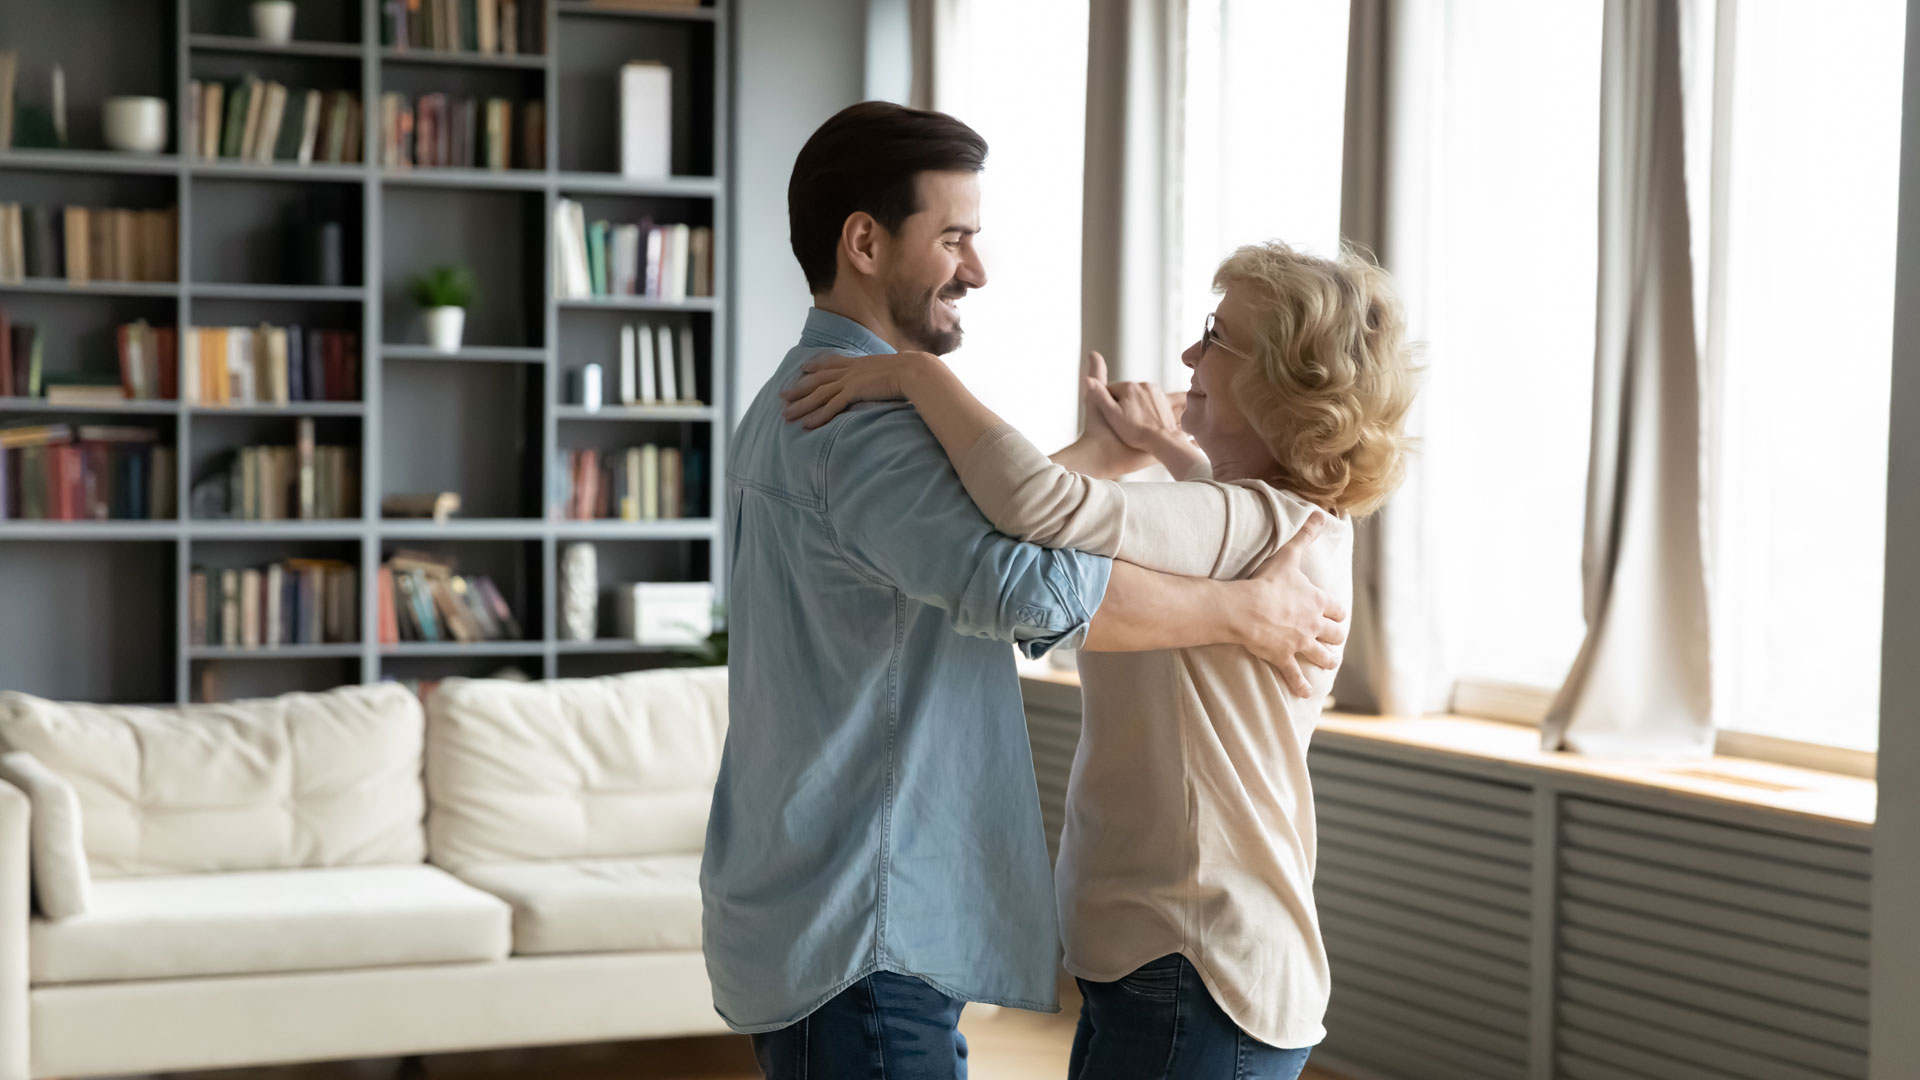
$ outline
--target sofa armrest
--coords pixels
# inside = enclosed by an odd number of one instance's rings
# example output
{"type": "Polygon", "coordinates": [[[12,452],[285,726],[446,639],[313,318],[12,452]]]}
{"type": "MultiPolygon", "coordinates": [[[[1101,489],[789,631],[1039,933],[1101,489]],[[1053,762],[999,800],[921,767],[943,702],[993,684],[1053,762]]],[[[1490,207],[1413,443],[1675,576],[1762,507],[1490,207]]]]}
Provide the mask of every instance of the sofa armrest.
{"type": "Polygon", "coordinates": [[[29,992],[28,925],[30,914],[29,835],[29,800],[23,791],[0,780],[0,1080],[29,1080],[29,992]]]}

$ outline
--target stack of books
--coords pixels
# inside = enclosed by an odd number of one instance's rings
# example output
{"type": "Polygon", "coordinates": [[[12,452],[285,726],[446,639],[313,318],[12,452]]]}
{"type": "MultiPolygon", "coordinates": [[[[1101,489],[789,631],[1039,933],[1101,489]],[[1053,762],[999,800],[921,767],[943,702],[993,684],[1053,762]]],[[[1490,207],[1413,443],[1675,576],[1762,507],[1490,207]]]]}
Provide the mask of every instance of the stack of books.
{"type": "Polygon", "coordinates": [[[403,51],[414,48],[508,56],[544,53],[545,0],[383,0],[382,45],[403,51]]]}
{"type": "Polygon", "coordinates": [[[189,590],[190,644],[245,648],[353,642],[358,640],[357,569],[342,560],[297,558],[259,568],[210,570],[196,566],[191,572],[189,590]]]}
{"type": "Polygon", "coordinates": [[[6,307],[0,307],[0,397],[40,398],[46,391],[44,376],[44,334],[35,324],[12,322],[6,307]]]}
{"type": "Polygon", "coordinates": [[[0,453],[5,457],[0,472],[0,518],[27,520],[155,520],[174,518],[176,473],[173,448],[158,444],[159,432],[135,427],[47,425],[0,427],[0,453]]]}
{"type": "Polygon", "coordinates": [[[359,163],[362,159],[364,113],[358,95],[348,91],[297,90],[250,75],[230,83],[192,81],[189,88],[188,130],[185,142],[190,155],[201,160],[229,159],[258,163],[359,163]]]}
{"type": "Polygon", "coordinates": [[[581,203],[563,198],[556,205],[554,227],[555,289],[560,300],[607,296],[649,296],[674,301],[713,295],[713,234],[711,228],[674,224],[657,225],[648,218],[633,224],[615,224],[602,220],[588,226],[581,203]]]}
{"type": "Polygon", "coordinates": [[[186,401],[200,405],[285,404],[298,401],[358,401],[360,346],[357,332],[263,325],[258,327],[190,328],[183,342],[186,401]]]}
{"type": "Polygon", "coordinates": [[[0,203],[0,281],[17,283],[28,278],[55,280],[62,278],[75,285],[93,282],[171,282],[177,280],[178,224],[177,208],[147,210],[112,208],[25,206],[19,203],[0,203]]]}
{"type": "Polygon", "coordinates": [[[698,405],[702,403],[698,390],[694,336],[691,326],[658,325],[642,322],[621,327],[618,372],[619,403],[625,405],[698,405]]]}
{"type": "Polygon", "coordinates": [[[316,445],[313,419],[299,419],[295,446],[248,446],[235,449],[226,468],[200,479],[195,485],[194,506],[196,516],[258,521],[339,519],[360,516],[358,451],[348,446],[316,445]]]}
{"type": "Polygon", "coordinates": [[[443,93],[426,94],[411,102],[400,93],[382,95],[380,160],[383,168],[443,167],[504,169],[543,169],[545,157],[544,103],[535,101],[522,104],[517,141],[514,126],[514,106],[508,99],[451,98],[443,93]]]}
{"type": "Polygon", "coordinates": [[[485,575],[459,575],[453,558],[400,549],[379,569],[377,582],[379,639],[384,645],[404,641],[441,642],[513,641],[522,639],[522,629],[498,587],[485,575]]]}
{"type": "Polygon", "coordinates": [[[556,516],[574,520],[656,521],[700,517],[705,483],[705,461],[704,452],[650,444],[619,450],[578,449],[568,451],[565,463],[555,462],[556,516]]]}

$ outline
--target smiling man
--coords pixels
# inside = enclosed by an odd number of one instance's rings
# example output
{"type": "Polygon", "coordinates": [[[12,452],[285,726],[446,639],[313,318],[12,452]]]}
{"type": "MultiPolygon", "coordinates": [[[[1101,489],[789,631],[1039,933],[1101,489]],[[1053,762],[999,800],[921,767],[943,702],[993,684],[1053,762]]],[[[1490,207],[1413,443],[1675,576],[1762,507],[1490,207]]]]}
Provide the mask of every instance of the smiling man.
{"type": "MultiPolygon", "coordinates": [[[[948,115],[868,102],[830,118],[799,152],[789,187],[791,242],[815,299],[799,341],[747,411],[731,443],[726,512],[730,541],[730,723],[703,860],[704,946],[717,1009],[733,1028],[750,1033],[768,1078],[951,1080],[966,1076],[966,1047],[956,1025],[967,1000],[1055,1011],[1059,944],[1051,879],[1011,642],[1033,656],[1059,646],[1125,651],[1233,643],[1290,666],[1298,654],[1334,664],[1316,642],[1331,600],[1296,573],[1232,583],[1169,577],[1080,552],[1046,550],[996,533],[967,494],[932,434],[907,404],[860,405],[814,431],[784,421],[781,394],[821,352],[863,356],[913,349],[945,355],[961,343],[959,300],[989,279],[974,246],[986,143],[948,115]]],[[[1082,462],[1132,453],[1109,434],[1094,433],[1073,448],[1082,462]]]]}

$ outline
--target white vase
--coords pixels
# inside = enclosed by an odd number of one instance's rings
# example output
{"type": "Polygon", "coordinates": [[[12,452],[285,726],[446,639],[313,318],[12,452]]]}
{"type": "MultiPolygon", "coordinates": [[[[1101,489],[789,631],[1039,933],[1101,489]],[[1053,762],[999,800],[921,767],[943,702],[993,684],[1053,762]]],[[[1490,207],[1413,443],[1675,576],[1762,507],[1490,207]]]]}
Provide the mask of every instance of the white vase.
{"type": "Polygon", "coordinates": [[[251,16],[256,38],[266,42],[276,44],[287,44],[292,40],[296,9],[293,0],[257,0],[251,6],[251,16]]]}
{"type": "Polygon", "coordinates": [[[433,350],[444,353],[455,353],[461,348],[464,328],[465,309],[458,307],[438,307],[425,310],[425,315],[429,342],[433,350]]]}
{"type": "Polygon", "coordinates": [[[561,631],[564,640],[578,642],[593,641],[597,634],[597,604],[598,600],[597,555],[592,543],[574,543],[564,551],[561,569],[561,631]]]}
{"type": "Polygon", "coordinates": [[[125,152],[156,153],[165,149],[168,134],[167,101],[157,97],[109,97],[102,105],[102,123],[105,142],[112,149],[125,152]]]}

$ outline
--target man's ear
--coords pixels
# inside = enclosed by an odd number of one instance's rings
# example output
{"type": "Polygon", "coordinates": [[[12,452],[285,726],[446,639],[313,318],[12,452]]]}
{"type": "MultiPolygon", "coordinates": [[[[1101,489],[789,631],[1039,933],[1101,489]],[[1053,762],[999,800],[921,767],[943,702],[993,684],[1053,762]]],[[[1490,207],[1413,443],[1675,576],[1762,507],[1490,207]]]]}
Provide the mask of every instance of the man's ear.
{"type": "Polygon", "coordinates": [[[847,218],[843,225],[840,247],[842,255],[855,272],[872,276],[878,272],[877,264],[885,237],[885,231],[871,215],[863,211],[856,211],[847,218]]]}

